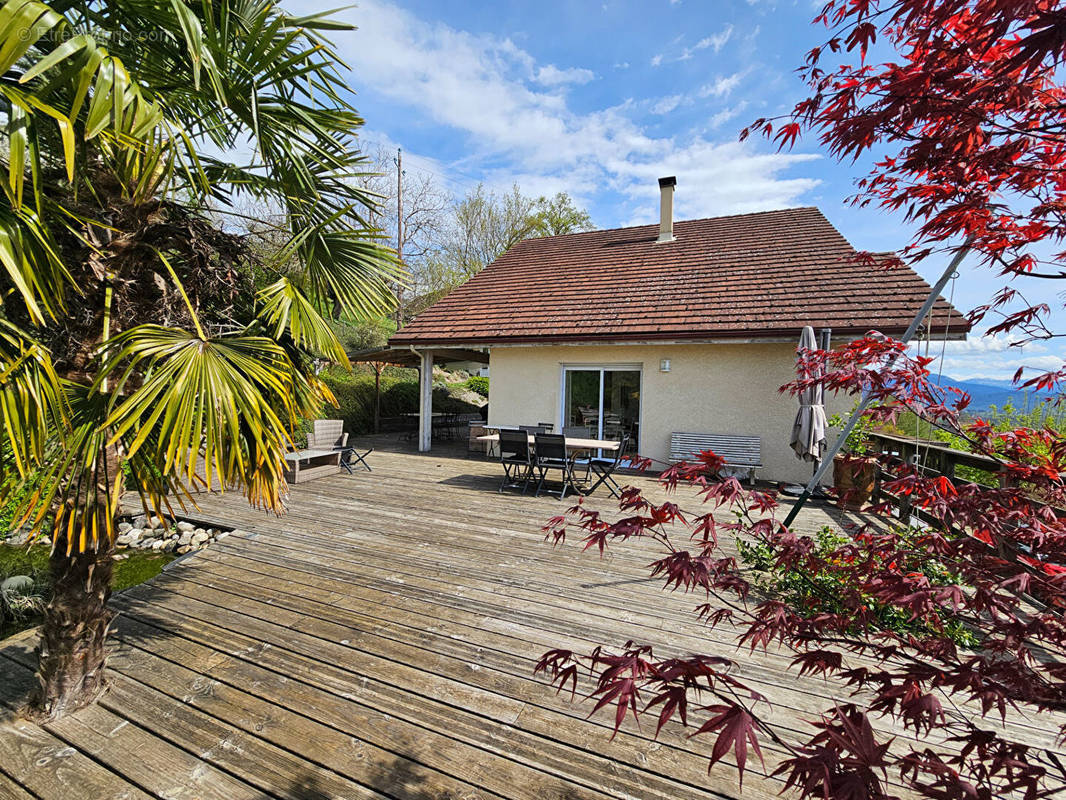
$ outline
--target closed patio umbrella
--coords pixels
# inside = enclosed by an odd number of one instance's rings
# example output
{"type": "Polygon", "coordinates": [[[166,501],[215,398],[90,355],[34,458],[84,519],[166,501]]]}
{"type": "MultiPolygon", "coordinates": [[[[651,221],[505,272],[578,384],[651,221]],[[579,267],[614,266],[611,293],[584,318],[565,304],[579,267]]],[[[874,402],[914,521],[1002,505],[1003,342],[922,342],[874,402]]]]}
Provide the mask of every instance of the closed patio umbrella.
{"type": "MultiPolygon", "coordinates": [[[[800,459],[813,462],[819,461],[826,444],[826,418],[824,406],[824,388],[820,385],[802,390],[798,397],[800,405],[796,415],[789,444],[800,459]]],[[[801,334],[798,350],[814,350],[818,348],[812,326],[805,326],[801,334]]]]}

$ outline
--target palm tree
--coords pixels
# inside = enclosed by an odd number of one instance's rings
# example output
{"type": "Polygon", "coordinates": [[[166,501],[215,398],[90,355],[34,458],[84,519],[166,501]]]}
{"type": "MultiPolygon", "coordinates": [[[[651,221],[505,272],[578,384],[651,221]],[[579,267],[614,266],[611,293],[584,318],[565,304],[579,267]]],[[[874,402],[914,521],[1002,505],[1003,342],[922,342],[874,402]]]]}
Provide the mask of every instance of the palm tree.
{"type": "Polygon", "coordinates": [[[54,596],[45,614],[33,710],[41,718],[54,718],[93,701],[102,689],[116,520],[125,491],[137,492],[145,513],[165,514],[192,501],[192,490],[209,484],[239,489],[258,507],[282,510],[283,460],[297,424],[333,398],[314,375],[315,360],[347,363],[325,312],[355,318],[388,312],[401,269],[366,221],[375,203],[354,178],[365,171],[355,138],[362,121],[346,101],[336,53],[323,33],[344,27],[322,16],[292,18],[270,3],[246,0],[126,0],[51,3],[11,0],[0,4],[0,102],[6,115],[4,201],[0,208],[0,432],[10,468],[0,487],[0,498],[19,499],[19,521],[51,536],[54,596]],[[281,221],[284,245],[266,256],[246,243],[231,220],[244,202],[281,221]],[[255,292],[250,275],[272,275],[265,288],[255,292]]]}

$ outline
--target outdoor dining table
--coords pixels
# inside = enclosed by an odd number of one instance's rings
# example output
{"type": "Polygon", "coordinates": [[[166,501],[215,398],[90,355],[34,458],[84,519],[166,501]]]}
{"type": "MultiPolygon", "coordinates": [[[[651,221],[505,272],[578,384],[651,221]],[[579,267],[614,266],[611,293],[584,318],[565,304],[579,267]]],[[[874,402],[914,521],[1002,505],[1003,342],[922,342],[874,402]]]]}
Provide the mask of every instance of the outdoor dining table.
{"type": "MultiPolygon", "coordinates": [[[[573,437],[565,437],[565,444],[568,451],[575,452],[594,450],[617,451],[620,445],[620,441],[615,441],[573,437]]],[[[593,486],[587,489],[582,489],[572,484],[575,490],[582,494],[590,494],[603,483],[609,479],[614,470],[613,467],[599,473],[600,477],[593,486]]],[[[480,441],[484,441],[488,443],[499,443],[499,433],[476,437],[480,441]]],[[[530,446],[534,446],[536,434],[528,431],[527,435],[530,446]]]]}
{"type": "MultiPolygon", "coordinates": [[[[598,449],[613,451],[617,450],[620,443],[616,441],[592,439],[588,438],[566,437],[565,442],[567,449],[573,451],[580,451],[598,449]]],[[[499,443],[499,433],[485,435],[477,437],[477,441],[483,441],[491,443],[499,443]]],[[[535,442],[535,433],[529,432],[528,438],[531,445],[535,442]]]]}

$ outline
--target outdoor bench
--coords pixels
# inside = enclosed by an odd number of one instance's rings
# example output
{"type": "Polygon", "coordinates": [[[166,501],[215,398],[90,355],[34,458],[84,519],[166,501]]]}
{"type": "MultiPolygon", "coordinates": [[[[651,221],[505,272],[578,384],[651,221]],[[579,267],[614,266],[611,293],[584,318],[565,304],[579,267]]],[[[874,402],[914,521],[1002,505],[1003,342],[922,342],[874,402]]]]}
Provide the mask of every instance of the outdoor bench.
{"type": "Polygon", "coordinates": [[[761,468],[761,437],[756,435],[742,435],[672,432],[671,436],[670,461],[674,463],[693,460],[701,451],[710,450],[723,459],[727,467],[747,472],[750,484],[754,485],[757,470],[761,468]]]}

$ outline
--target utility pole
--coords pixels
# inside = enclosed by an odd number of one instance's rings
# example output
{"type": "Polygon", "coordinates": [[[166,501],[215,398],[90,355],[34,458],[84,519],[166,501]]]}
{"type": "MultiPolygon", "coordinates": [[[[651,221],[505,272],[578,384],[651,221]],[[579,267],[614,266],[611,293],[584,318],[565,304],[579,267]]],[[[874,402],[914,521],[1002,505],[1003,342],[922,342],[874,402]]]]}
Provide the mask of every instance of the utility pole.
{"type": "MultiPolygon", "coordinates": [[[[397,169],[397,219],[396,250],[399,262],[403,263],[403,225],[402,178],[404,174],[402,167],[402,148],[398,147],[395,162],[397,169]]],[[[397,283],[396,294],[397,303],[396,314],[396,322],[397,328],[401,327],[403,322],[402,303],[402,284],[397,283]]]]}

